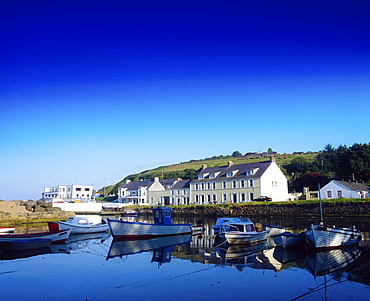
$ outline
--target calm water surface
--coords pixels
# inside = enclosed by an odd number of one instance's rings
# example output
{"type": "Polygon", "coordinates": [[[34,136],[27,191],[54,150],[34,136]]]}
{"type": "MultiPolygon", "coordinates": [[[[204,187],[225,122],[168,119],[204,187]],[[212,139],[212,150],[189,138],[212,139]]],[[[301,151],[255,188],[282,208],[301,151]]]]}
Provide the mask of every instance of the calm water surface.
{"type": "MultiPolygon", "coordinates": [[[[113,242],[108,233],[77,235],[71,236],[67,243],[62,245],[53,245],[47,248],[14,252],[2,252],[0,256],[0,300],[175,300],[348,300],[369,300],[370,286],[370,262],[367,248],[352,248],[319,253],[289,252],[274,247],[271,241],[247,247],[230,247],[219,241],[215,241],[211,228],[216,220],[204,218],[206,230],[202,235],[192,236],[180,236],[149,240],[113,242]],[[330,262],[330,266],[324,264],[330,262]]],[[[252,221],[267,224],[273,224],[277,222],[295,232],[300,232],[309,221],[256,219],[252,221]]],[[[370,220],[357,220],[345,225],[342,220],[329,222],[341,226],[355,226],[365,232],[365,239],[369,240],[370,220]]],[[[18,232],[38,231],[43,229],[19,228],[18,232]]],[[[180,218],[174,222],[188,221],[195,223],[195,219],[180,218]]],[[[149,221],[149,217],[140,217],[136,220],[149,221]]]]}

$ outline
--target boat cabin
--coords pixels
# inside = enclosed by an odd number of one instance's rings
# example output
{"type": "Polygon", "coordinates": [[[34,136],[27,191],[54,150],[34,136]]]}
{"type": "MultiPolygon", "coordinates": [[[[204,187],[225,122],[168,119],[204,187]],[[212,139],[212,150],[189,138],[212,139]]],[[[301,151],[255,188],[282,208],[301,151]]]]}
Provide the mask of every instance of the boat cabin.
{"type": "Polygon", "coordinates": [[[226,224],[224,225],[222,230],[224,231],[222,232],[256,232],[255,228],[253,223],[243,222],[244,223],[226,224]]]}
{"type": "Polygon", "coordinates": [[[172,224],[172,212],[171,208],[167,207],[154,207],[152,209],[154,216],[154,223],[157,224],[172,224]]]}

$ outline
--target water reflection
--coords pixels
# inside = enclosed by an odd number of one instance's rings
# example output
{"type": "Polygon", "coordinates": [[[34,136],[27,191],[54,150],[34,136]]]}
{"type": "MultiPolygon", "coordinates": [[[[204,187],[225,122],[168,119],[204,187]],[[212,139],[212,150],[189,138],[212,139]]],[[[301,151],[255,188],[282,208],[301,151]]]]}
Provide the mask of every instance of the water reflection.
{"type": "MultiPolygon", "coordinates": [[[[370,284],[369,276],[369,247],[365,244],[323,252],[308,252],[304,250],[284,249],[275,246],[271,240],[252,245],[232,246],[214,236],[212,230],[213,220],[209,222],[203,218],[206,230],[194,236],[184,235],[145,240],[114,241],[108,233],[71,235],[65,244],[51,245],[47,248],[28,250],[24,252],[4,252],[0,250],[0,263],[7,276],[2,279],[8,282],[2,286],[4,299],[15,300],[27,299],[26,293],[15,292],[19,284],[37,288],[40,295],[38,299],[49,300],[60,294],[55,300],[83,300],[127,299],[144,300],[149,299],[153,291],[157,290],[167,300],[179,300],[190,299],[199,300],[199,296],[207,295],[242,300],[244,296],[240,296],[240,289],[247,290],[249,295],[258,300],[274,299],[277,295],[282,300],[291,300],[295,298],[302,300],[318,300],[321,287],[316,288],[316,282],[328,283],[328,279],[338,285],[327,291],[331,295],[331,299],[341,299],[354,293],[365,296],[370,284]],[[53,291],[48,293],[45,289],[45,283],[55,283],[62,278],[67,281],[66,285],[72,292],[68,294],[61,289],[57,294],[53,291]],[[174,288],[176,299],[167,294],[174,288]],[[29,283],[28,273],[32,274],[32,284],[29,283]],[[110,277],[97,277],[97,275],[110,275],[110,277]],[[160,269],[156,269],[156,264],[163,265],[160,269]],[[149,290],[143,290],[142,286],[147,286],[149,290]],[[266,285],[271,289],[265,290],[266,285]]],[[[352,300],[362,300],[353,296],[352,300]]],[[[296,227],[298,233],[303,229],[296,227]]],[[[184,222],[192,220],[184,218],[184,222]]],[[[196,222],[200,217],[194,217],[196,222]]],[[[270,224],[275,221],[265,221],[270,224]]]]}
{"type": "Polygon", "coordinates": [[[176,235],[172,236],[160,237],[149,239],[125,240],[116,241],[112,241],[107,257],[107,259],[118,257],[125,258],[129,255],[145,252],[153,252],[152,262],[156,262],[160,264],[172,261],[171,258],[172,247],[179,245],[186,245],[189,249],[191,238],[192,238],[191,234],[185,234],[183,235],[176,235]]]}

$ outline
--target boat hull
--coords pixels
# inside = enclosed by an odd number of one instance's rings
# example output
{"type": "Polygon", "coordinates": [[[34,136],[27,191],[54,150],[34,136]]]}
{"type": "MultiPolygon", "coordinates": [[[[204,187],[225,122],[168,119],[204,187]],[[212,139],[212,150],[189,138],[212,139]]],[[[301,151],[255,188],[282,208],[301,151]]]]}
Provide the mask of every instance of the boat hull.
{"type": "Polygon", "coordinates": [[[305,235],[307,239],[312,246],[317,249],[327,249],[345,246],[356,244],[357,242],[361,240],[361,233],[358,229],[344,228],[333,228],[325,226],[319,225],[311,225],[310,228],[305,231],[305,235]]]}
{"type": "Polygon", "coordinates": [[[48,247],[52,242],[52,240],[50,239],[37,239],[33,240],[25,240],[7,241],[2,243],[5,250],[17,251],[24,250],[35,249],[48,247]]]}
{"type": "Polygon", "coordinates": [[[262,231],[260,232],[254,232],[250,233],[246,232],[227,232],[223,234],[225,238],[229,244],[249,244],[259,242],[267,239],[269,231],[262,231]]]}
{"type": "Polygon", "coordinates": [[[47,239],[52,240],[52,243],[58,243],[65,242],[69,236],[71,231],[70,229],[66,230],[61,230],[53,232],[32,233],[28,234],[4,234],[0,235],[0,242],[13,242],[23,240],[27,240],[31,241],[34,240],[47,239]]]}
{"type": "Polygon", "coordinates": [[[305,233],[297,234],[286,232],[285,232],[273,236],[274,243],[275,243],[277,247],[288,248],[302,247],[305,243],[305,233]]]}
{"type": "Polygon", "coordinates": [[[80,234],[95,233],[104,232],[109,230],[109,225],[107,224],[87,225],[83,225],[75,226],[77,225],[72,225],[66,222],[59,221],[58,223],[60,231],[61,230],[71,229],[71,234],[80,234]]]}
{"type": "Polygon", "coordinates": [[[0,233],[9,233],[14,232],[15,228],[13,227],[0,227],[0,233]]]}
{"type": "Polygon", "coordinates": [[[283,233],[285,232],[285,228],[284,227],[280,227],[271,225],[264,225],[264,230],[269,231],[269,232],[268,236],[272,236],[283,233]]]}
{"type": "Polygon", "coordinates": [[[114,239],[125,239],[136,238],[134,239],[143,238],[141,239],[150,238],[164,236],[184,234],[191,233],[191,224],[152,224],[136,222],[130,222],[118,220],[112,220],[108,219],[109,228],[114,239]]]}

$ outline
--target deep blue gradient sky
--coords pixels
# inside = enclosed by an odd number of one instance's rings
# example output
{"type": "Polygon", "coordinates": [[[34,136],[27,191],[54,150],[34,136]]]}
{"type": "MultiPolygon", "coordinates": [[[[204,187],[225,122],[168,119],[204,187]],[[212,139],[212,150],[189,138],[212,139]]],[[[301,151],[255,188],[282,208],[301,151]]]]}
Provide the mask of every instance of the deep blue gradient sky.
{"type": "Polygon", "coordinates": [[[335,147],[369,142],[370,64],[370,1],[301,1],[199,0],[157,1],[67,0],[61,1],[39,0],[3,0],[0,4],[0,104],[0,199],[39,199],[45,186],[93,183],[96,188],[115,183],[129,174],[154,167],[234,152],[266,151],[270,147],[279,152],[310,151],[322,150],[329,143],[335,147]]]}

